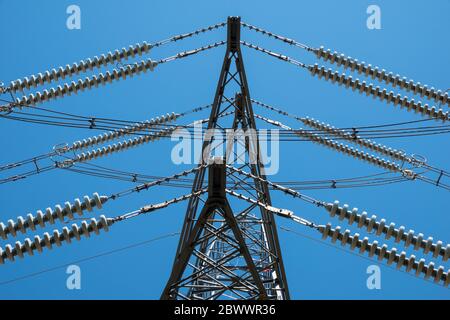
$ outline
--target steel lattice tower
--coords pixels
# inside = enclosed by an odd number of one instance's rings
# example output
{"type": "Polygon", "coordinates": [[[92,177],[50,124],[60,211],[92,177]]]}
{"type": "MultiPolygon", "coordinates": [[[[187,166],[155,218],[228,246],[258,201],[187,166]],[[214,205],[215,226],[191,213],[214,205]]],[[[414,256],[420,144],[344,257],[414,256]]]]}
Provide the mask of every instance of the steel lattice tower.
{"type": "MultiPolygon", "coordinates": [[[[190,199],[171,274],[160,299],[289,299],[289,292],[277,232],[274,215],[260,206],[248,204],[241,208],[231,207],[226,195],[226,181],[230,179],[235,180],[231,172],[227,172],[226,165],[216,157],[213,165],[208,167],[208,195],[206,200],[198,196],[190,199]]],[[[227,48],[207,127],[209,129],[222,128],[221,116],[230,111],[235,115],[230,127],[247,133],[249,128],[256,130],[256,126],[240,46],[240,17],[228,17],[227,48]],[[227,93],[233,85],[237,85],[234,98],[227,98],[227,93]]],[[[265,178],[264,169],[261,162],[259,141],[256,136],[250,137],[246,136],[244,140],[243,153],[231,152],[233,146],[228,142],[226,150],[227,160],[231,156],[241,159],[247,157],[241,168],[246,168],[256,177],[265,178]]],[[[246,180],[239,178],[240,183],[255,200],[270,206],[271,202],[268,186],[259,179],[246,180]]],[[[195,176],[192,192],[196,192],[204,188],[206,169],[202,167],[195,176]]],[[[208,157],[202,157],[200,167],[207,162],[212,142],[205,138],[202,148],[203,154],[208,157]]]]}
{"type": "MultiPolygon", "coordinates": [[[[425,136],[449,133],[445,126],[409,125],[426,120],[450,122],[450,99],[448,93],[428,86],[323,47],[313,47],[241,21],[239,17],[230,17],[226,21],[151,43],[144,42],[14,80],[8,85],[0,84],[0,117],[5,120],[83,129],[109,130],[81,140],[55,145],[50,152],[0,166],[0,184],[10,183],[52,170],[63,170],[95,177],[133,182],[133,187],[110,194],[98,193],[69,201],[0,223],[0,240],[15,241],[0,245],[0,265],[10,263],[108,231],[114,225],[152,213],[184,201],[189,201],[171,274],[160,299],[210,300],[215,299],[290,299],[274,216],[295,222],[337,245],[348,248],[358,255],[385,260],[388,266],[446,287],[450,284],[450,269],[436,263],[450,261],[450,244],[400,226],[337,200],[316,199],[296,190],[372,187],[410,181],[421,181],[450,192],[450,172],[429,163],[426,157],[384,145],[371,139],[425,136]],[[137,122],[128,120],[78,115],[35,106],[154,71],[157,66],[226,45],[226,51],[214,99],[212,104],[137,122]],[[241,50],[241,45],[299,68],[310,75],[426,118],[421,120],[361,126],[337,127],[306,116],[300,116],[250,98],[241,50]],[[264,158],[270,141],[271,155],[275,154],[278,132],[256,131],[255,119],[281,129],[282,141],[310,141],[386,171],[362,176],[324,180],[275,182],[265,179],[270,170],[264,158]],[[89,164],[93,160],[170,137],[191,138],[194,132],[194,150],[200,165],[163,177],[89,164]],[[192,192],[113,216],[90,214],[78,224],[73,222],[85,214],[124,197],[161,186],[184,188],[195,173],[192,192]],[[362,230],[364,236],[338,225],[310,221],[290,210],[272,207],[268,188],[320,208],[330,216],[362,230]],[[345,72],[314,63],[308,64],[240,39],[240,26],[308,52],[324,63],[337,66],[345,72]],[[228,26],[227,39],[222,40],[156,60],[148,58],[151,49],[218,29],[228,26]],[[253,113],[252,102],[257,106],[299,122],[310,129],[295,129],[269,117],[253,113]],[[197,119],[189,124],[169,124],[189,114],[200,112],[211,107],[210,118],[197,119]],[[60,223],[62,228],[41,234],[41,230],[60,223]],[[395,248],[372,238],[384,238],[396,243],[395,248]],[[31,232],[36,234],[21,241],[22,235],[31,232]],[[421,257],[406,252],[410,250],[418,251],[421,257]],[[420,101],[415,101],[413,96],[421,95],[420,101]],[[200,134],[203,140],[197,148],[200,134]]],[[[108,252],[116,252],[179,234],[172,233],[108,252]]],[[[284,231],[302,234],[281,226],[284,231]]]]}

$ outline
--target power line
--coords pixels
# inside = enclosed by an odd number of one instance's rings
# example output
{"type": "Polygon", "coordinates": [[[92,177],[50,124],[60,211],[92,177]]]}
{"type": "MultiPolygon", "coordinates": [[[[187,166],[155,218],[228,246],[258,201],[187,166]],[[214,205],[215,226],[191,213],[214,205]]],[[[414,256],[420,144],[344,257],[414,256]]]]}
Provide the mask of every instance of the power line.
{"type": "MultiPolygon", "coordinates": [[[[219,195],[228,193],[252,205],[241,213],[250,218],[249,212],[256,207],[261,207],[261,221],[269,231],[248,235],[253,231],[245,226],[245,234],[235,224],[227,222],[222,229],[229,227],[242,237],[238,255],[246,259],[249,272],[253,273],[254,283],[249,283],[243,274],[235,278],[234,269],[226,269],[224,274],[240,281],[238,290],[245,289],[251,299],[281,296],[289,298],[282,260],[273,217],[269,212],[288,217],[304,225],[318,229],[323,235],[368,252],[377,251],[379,257],[411,269],[412,263],[417,271],[448,284],[449,274],[443,274],[443,266],[435,270],[433,262],[424,267],[424,261],[414,262],[415,257],[405,258],[405,252],[397,255],[395,247],[386,255],[386,246],[378,247],[375,241],[367,248],[368,239],[359,240],[359,235],[349,236],[349,231],[340,234],[340,227],[320,226],[294,215],[291,211],[272,207],[268,189],[280,191],[318,206],[326,206],[324,202],[302,194],[295,190],[379,186],[419,179],[449,190],[450,187],[441,182],[441,177],[450,177],[450,173],[432,166],[412,155],[399,165],[335,142],[334,140],[348,140],[353,133],[361,144],[368,143],[368,138],[407,138],[438,135],[450,133],[450,125],[425,125],[432,119],[328,130],[321,127],[310,130],[293,129],[274,120],[254,115],[250,101],[265,108],[299,121],[303,119],[277,108],[266,105],[250,98],[239,46],[245,46],[307,70],[313,75],[395,105],[434,119],[448,120],[448,113],[382,89],[323,67],[309,65],[285,55],[240,40],[239,30],[241,26],[314,53],[317,57],[380,81],[437,101],[441,104],[449,103],[448,95],[378,69],[344,56],[321,49],[315,49],[296,41],[239,21],[239,17],[228,17],[228,39],[161,59],[122,64],[121,60],[148,52],[150,48],[223,27],[227,23],[222,23],[164,40],[152,45],[140,44],[69,66],[13,82],[10,87],[0,89],[0,93],[10,93],[13,100],[0,108],[6,113],[0,116],[5,119],[27,123],[93,130],[113,130],[101,136],[91,137],[63,148],[55,146],[53,152],[0,167],[1,172],[34,163],[35,169],[0,181],[6,183],[57,168],[94,177],[134,182],[140,184],[105,198],[111,200],[158,185],[183,188],[192,187],[191,193],[153,205],[149,205],[112,219],[102,216],[101,223],[92,218],[90,223],[83,221],[81,227],[74,225],[72,231],[65,227],[62,234],[57,230],[51,235],[45,232],[43,240],[36,236],[34,242],[27,238],[23,246],[18,240],[14,246],[7,244],[1,251],[2,261],[36,251],[76,239],[102,229],[107,230],[110,224],[166,207],[171,204],[190,199],[176,257],[188,263],[190,258],[180,254],[198,245],[191,242],[190,232],[195,221],[200,195],[206,192],[204,179],[206,166],[211,171],[211,165],[205,165],[170,176],[162,177],[146,175],[82,163],[106,155],[167,136],[177,129],[185,129],[180,138],[203,139],[203,134],[196,133],[192,124],[184,125],[160,123],[147,127],[137,127],[141,122],[117,119],[89,117],[50,110],[33,106],[39,103],[66,96],[148,71],[160,64],[179,59],[227,44],[225,59],[209,119],[199,121],[202,129],[206,123],[224,133],[228,125],[219,125],[217,119],[234,114],[233,128],[251,126],[256,129],[255,117],[283,128],[278,131],[279,141],[315,141],[357,158],[402,174],[391,176],[379,174],[333,180],[291,181],[284,185],[267,180],[260,162],[252,168],[247,164],[239,168],[227,167],[234,173],[227,173],[224,165],[209,175],[208,187],[219,195]],[[12,93],[57,80],[113,63],[117,65],[113,70],[26,96],[16,99],[12,93]],[[125,135],[142,136],[74,155],[74,160],[64,154],[99,145],[125,135]],[[252,261],[264,262],[263,254],[269,254],[273,263],[265,266],[271,276],[263,280],[252,261]],[[254,259],[247,248],[246,240],[252,241],[260,237],[267,240],[268,247],[259,240],[252,243],[260,248],[261,257],[254,259]],[[234,81],[241,90],[234,100],[224,96],[225,87],[234,81]],[[275,273],[280,290],[272,288],[266,292],[267,284],[273,283],[275,273]],[[440,174],[436,181],[424,176],[428,171],[440,174]],[[403,167],[406,162],[417,169],[425,172],[414,172],[403,167]],[[31,107],[36,113],[17,111],[23,107],[31,107]],[[50,158],[53,164],[48,166],[37,163],[50,158]],[[52,159],[57,156],[67,160],[61,163],[52,159]],[[227,178],[233,180],[221,189],[216,186],[226,184],[227,178]],[[234,191],[243,189],[250,197],[234,191]],[[233,60],[237,71],[229,69],[233,60]],[[194,172],[195,179],[184,178],[194,172]],[[252,169],[250,173],[242,170],[245,166],[252,169]],[[221,110],[224,101],[230,104],[221,110]]],[[[212,224],[201,228],[215,236],[211,244],[205,238],[198,253],[208,255],[204,248],[210,247],[213,259],[220,258],[219,242],[226,248],[235,249],[227,240],[226,233],[212,224]]],[[[173,297],[179,290],[183,272],[177,276],[179,269],[176,265],[162,297],[173,297]]],[[[3,235],[7,232],[14,234],[32,226],[20,216],[15,224],[12,220],[0,225],[3,235]]],[[[78,263],[135,247],[178,234],[173,233],[72,262],[78,263]]],[[[214,297],[217,293],[206,294],[202,291],[194,292],[205,280],[218,279],[212,277],[193,282],[188,294],[195,297],[214,297]]],[[[221,213],[234,215],[232,209],[225,206],[218,208],[206,206],[205,215],[221,213]]],[[[63,265],[0,283],[6,284],[64,267],[63,265]]],[[[33,221],[33,227],[44,222],[44,215],[41,211],[33,221]]],[[[74,208],[66,204],[68,212],[82,209],[80,200],[76,199],[74,208]]],[[[200,268],[208,261],[197,255],[195,266],[200,268]]],[[[207,106],[192,109],[181,115],[204,110],[207,106]]],[[[51,210],[46,213],[45,219],[54,219],[51,210]]],[[[223,270],[224,265],[217,264],[214,272],[223,270]]],[[[208,141],[203,144],[202,151],[209,150],[208,141]]],[[[398,228],[396,239],[402,236],[403,229],[398,228]]],[[[392,155],[388,148],[382,148],[383,154],[392,155]]],[[[358,216],[360,225],[369,221],[358,216]]],[[[206,291],[218,291],[205,284],[206,291]]],[[[380,145],[370,144],[379,153],[380,145]]],[[[435,244],[435,253],[442,243],[435,244]]],[[[267,141],[267,136],[258,141],[267,141]]],[[[283,227],[285,231],[296,232],[283,227]]],[[[224,285],[222,290],[230,289],[224,285]]],[[[87,210],[91,206],[86,202],[87,210]]]]}
{"type": "Polygon", "coordinates": [[[120,252],[128,250],[141,246],[146,245],[150,243],[168,238],[173,237],[180,234],[179,232],[173,232],[143,241],[135,243],[119,248],[83,258],[76,260],[70,262],[65,264],[46,269],[36,272],[28,274],[15,278],[7,280],[0,282],[0,285],[5,285],[17,282],[23,280],[38,276],[42,274],[54,271],[60,269],[64,268],[70,265],[79,264],[106,256],[114,254],[120,252]]]}

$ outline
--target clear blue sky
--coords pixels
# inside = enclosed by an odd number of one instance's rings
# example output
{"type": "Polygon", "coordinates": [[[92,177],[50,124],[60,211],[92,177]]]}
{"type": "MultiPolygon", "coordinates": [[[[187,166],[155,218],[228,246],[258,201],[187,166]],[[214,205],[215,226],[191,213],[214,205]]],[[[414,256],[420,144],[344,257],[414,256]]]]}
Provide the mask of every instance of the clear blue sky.
{"type": "MultiPolygon", "coordinates": [[[[152,42],[222,21],[229,15],[240,15],[242,20],[316,47],[321,45],[443,90],[449,88],[449,1],[254,1],[84,1],[0,1],[0,31],[2,42],[0,53],[0,79],[5,82],[142,41],[152,42]],[[66,7],[71,4],[80,5],[82,15],[82,30],[67,30],[66,25],[66,7]],[[382,15],[382,30],[366,29],[366,9],[369,4],[379,4],[382,15]]],[[[224,52],[224,47],[158,67],[156,72],[46,104],[51,109],[85,115],[138,120],[143,120],[171,111],[178,112],[212,102],[224,52]]],[[[298,299],[329,298],[413,298],[450,298],[449,290],[382,265],[382,290],[368,290],[366,268],[375,263],[291,233],[279,231],[292,298],[298,299]]],[[[169,274],[178,238],[174,237],[79,264],[82,271],[82,290],[67,290],[65,267],[22,280],[0,285],[0,298],[86,299],[103,298],[158,298],[169,274]]],[[[311,77],[303,70],[244,48],[244,55],[251,94],[254,98],[285,109],[294,114],[313,117],[332,124],[345,127],[414,120],[420,117],[311,77]]],[[[449,242],[448,192],[420,182],[415,182],[372,188],[308,191],[304,193],[326,201],[339,200],[442,241],[449,242]]],[[[161,212],[114,226],[111,232],[0,267],[0,282],[23,276],[181,229],[186,203],[182,203],[161,212]]],[[[9,219],[95,192],[108,195],[132,185],[125,182],[99,179],[62,171],[54,171],[13,183],[0,185],[0,220],[5,222],[9,219]]],[[[275,180],[304,180],[338,178],[377,173],[378,169],[310,143],[288,141],[281,146],[281,168],[275,180]]],[[[56,144],[90,136],[93,131],[46,126],[0,120],[1,165],[48,152],[56,144]]],[[[162,141],[94,162],[110,167],[163,176],[181,171],[186,167],[174,166],[170,160],[171,141],[162,141]]],[[[448,169],[449,147],[448,135],[382,140],[384,144],[427,156],[431,164],[448,169]]],[[[94,213],[112,216],[186,192],[165,187],[108,203],[103,210],[94,213]]],[[[276,206],[288,208],[318,223],[327,223],[330,219],[323,210],[275,193],[272,200],[276,206]]],[[[226,38],[223,30],[154,50],[149,56],[159,58],[226,38]]],[[[315,62],[312,55],[245,30],[241,38],[310,63],[315,62]]],[[[300,226],[279,219],[279,224],[319,239],[318,235],[305,230],[300,226]]],[[[272,116],[293,126],[297,124],[277,116],[272,116]]]]}

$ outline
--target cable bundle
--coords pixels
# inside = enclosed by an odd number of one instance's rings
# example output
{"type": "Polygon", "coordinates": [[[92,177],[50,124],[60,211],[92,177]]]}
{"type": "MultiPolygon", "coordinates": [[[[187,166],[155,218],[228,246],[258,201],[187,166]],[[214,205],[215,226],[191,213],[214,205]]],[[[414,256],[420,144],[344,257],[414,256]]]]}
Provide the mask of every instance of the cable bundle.
{"type": "Polygon", "coordinates": [[[336,52],[331,53],[331,49],[325,50],[322,45],[320,48],[312,50],[320,60],[321,57],[324,61],[328,61],[332,64],[335,63],[339,66],[343,66],[345,69],[349,69],[353,72],[356,71],[360,74],[364,74],[371,77],[373,79],[378,79],[381,83],[383,80],[386,84],[390,84],[394,87],[398,86],[402,89],[413,92],[415,94],[420,94],[421,97],[426,97],[439,103],[446,104],[450,107],[450,100],[447,93],[442,93],[441,90],[436,90],[433,88],[429,88],[425,85],[420,84],[399,75],[394,76],[392,72],[388,73],[384,69],[380,70],[376,67],[372,68],[371,64],[367,65],[363,62],[358,62],[358,60],[347,57],[343,54],[340,54],[336,52]]]}
{"type": "Polygon", "coordinates": [[[36,230],[37,226],[43,227],[47,224],[54,224],[58,218],[63,223],[65,216],[72,220],[76,212],[80,217],[86,210],[90,212],[95,206],[101,210],[103,204],[109,199],[105,196],[99,196],[98,193],[94,193],[92,198],[85,195],[82,202],[79,198],[75,199],[73,204],[65,201],[64,208],[60,205],[56,205],[54,211],[50,207],[46,209],[44,214],[41,210],[38,210],[36,216],[28,214],[26,220],[21,216],[17,217],[17,223],[10,219],[5,227],[4,223],[0,222],[0,237],[3,239],[7,239],[8,235],[15,237],[18,231],[24,234],[27,229],[36,230]]]}
{"type": "Polygon", "coordinates": [[[411,162],[411,158],[410,158],[402,151],[390,148],[384,145],[375,143],[375,142],[368,139],[364,139],[357,136],[347,131],[341,130],[322,122],[307,117],[300,119],[304,124],[311,127],[331,134],[344,139],[350,141],[374,151],[385,155],[397,160],[411,162]]]}
{"type": "Polygon", "coordinates": [[[94,87],[98,87],[99,84],[104,85],[107,83],[112,83],[113,80],[120,80],[120,78],[125,79],[134,75],[143,72],[152,71],[157,64],[149,58],[148,60],[134,63],[118,69],[113,69],[112,72],[106,71],[104,76],[103,73],[97,75],[93,75],[92,77],[87,77],[83,80],[79,79],[77,82],[73,81],[70,84],[66,83],[62,86],[60,85],[55,88],[50,88],[50,90],[43,90],[43,92],[36,92],[36,94],[31,94],[24,96],[21,98],[16,98],[16,104],[20,107],[34,105],[61,97],[67,96],[73,93],[77,94],[79,91],[83,91],[86,89],[90,89],[94,87]]]}
{"type": "Polygon", "coordinates": [[[172,112],[171,114],[164,115],[160,117],[156,117],[155,119],[148,120],[144,122],[128,127],[121,129],[104,133],[104,134],[88,138],[81,141],[75,141],[69,149],[72,150],[77,150],[104,143],[118,138],[124,136],[129,135],[151,128],[156,125],[163,124],[172,121],[176,120],[181,115],[172,112]]]}
{"type": "Polygon", "coordinates": [[[369,219],[365,211],[360,214],[359,215],[357,207],[349,211],[349,205],[344,205],[343,207],[339,207],[339,201],[336,201],[332,204],[330,203],[325,206],[331,217],[338,216],[340,220],[346,219],[351,226],[355,222],[359,228],[366,228],[368,232],[375,232],[377,236],[383,233],[386,239],[393,237],[397,243],[401,241],[405,243],[405,247],[413,246],[414,250],[422,249],[425,254],[432,252],[434,257],[442,256],[443,261],[447,261],[450,255],[450,244],[443,246],[442,241],[433,242],[432,236],[425,240],[422,233],[420,233],[415,237],[413,229],[405,233],[405,226],[400,226],[399,228],[395,228],[395,223],[391,223],[387,226],[385,219],[377,220],[377,217],[373,214],[369,219]]]}
{"type": "Polygon", "coordinates": [[[448,286],[450,279],[450,269],[446,273],[443,266],[439,266],[436,270],[434,262],[430,262],[427,266],[424,259],[421,259],[417,262],[414,255],[407,257],[403,250],[399,255],[396,248],[389,250],[387,245],[379,246],[377,240],[369,244],[369,240],[366,236],[361,240],[358,233],[351,235],[349,229],[342,233],[339,226],[332,230],[330,223],[325,226],[319,226],[318,230],[322,235],[323,240],[330,236],[333,243],[339,240],[342,246],[349,245],[351,250],[359,249],[360,254],[368,251],[369,257],[378,256],[378,260],[387,260],[388,265],[396,264],[396,268],[406,267],[406,271],[409,272],[415,269],[415,275],[418,276],[422,273],[425,275],[425,279],[432,277],[435,283],[439,283],[441,281],[446,286],[448,286]]]}
{"type": "Polygon", "coordinates": [[[408,111],[413,110],[417,113],[419,113],[423,116],[427,116],[433,119],[445,121],[449,120],[449,112],[445,112],[441,109],[436,110],[436,106],[429,107],[428,104],[423,105],[420,101],[416,103],[413,99],[409,100],[407,96],[403,97],[399,94],[395,95],[392,90],[388,93],[386,89],[381,90],[378,86],[374,88],[373,84],[367,85],[365,81],[355,80],[350,76],[347,77],[344,73],[340,73],[331,69],[326,70],[323,66],[319,68],[317,64],[313,66],[308,66],[308,69],[313,76],[317,76],[333,83],[337,83],[340,85],[344,84],[346,88],[352,88],[353,91],[358,90],[361,94],[365,92],[367,96],[372,95],[373,98],[378,98],[382,101],[396,105],[400,105],[401,108],[407,108],[408,111]]]}
{"type": "Polygon", "coordinates": [[[72,239],[81,240],[82,235],[89,239],[91,233],[99,234],[100,230],[108,231],[110,226],[114,223],[114,219],[109,219],[102,215],[99,222],[94,218],[91,219],[89,223],[86,221],[82,221],[81,226],[74,224],[72,225],[71,229],[64,227],[61,234],[58,230],[54,230],[52,236],[48,232],[44,233],[42,240],[38,235],[35,236],[33,241],[28,238],[26,238],[23,244],[19,241],[16,242],[14,246],[7,244],[4,250],[0,247],[0,264],[4,264],[5,260],[15,261],[15,257],[24,258],[24,254],[26,253],[30,256],[34,255],[34,251],[42,252],[44,248],[52,249],[53,245],[60,246],[65,242],[69,245],[72,241],[72,239]]]}

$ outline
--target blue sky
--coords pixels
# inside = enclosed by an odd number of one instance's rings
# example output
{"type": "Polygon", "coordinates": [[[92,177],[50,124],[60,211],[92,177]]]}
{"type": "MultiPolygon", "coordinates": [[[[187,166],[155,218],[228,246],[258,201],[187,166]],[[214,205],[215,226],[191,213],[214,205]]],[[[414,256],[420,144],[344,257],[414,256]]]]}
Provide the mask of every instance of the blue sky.
{"type": "MultiPolygon", "coordinates": [[[[309,1],[131,1],[44,1],[0,1],[0,32],[3,44],[0,53],[0,80],[6,82],[146,40],[149,43],[223,21],[230,15],[240,15],[242,20],[315,47],[321,45],[443,90],[449,88],[449,45],[448,41],[450,1],[309,1]],[[381,7],[382,30],[366,29],[366,9],[372,3],[381,7]],[[81,7],[81,30],[68,30],[66,9],[71,3],[81,7]]],[[[157,213],[115,225],[109,233],[0,266],[0,298],[85,299],[104,298],[158,298],[169,275],[178,238],[173,237],[81,263],[82,290],[67,290],[65,267],[4,285],[3,282],[180,230],[187,203],[181,203],[157,213]]],[[[179,112],[212,102],[224,52],[224,47],[162,65],[155,72],[43,105],[54,110],[92,116],[136,120],[144,120],[169,112],[179,112]]],[[[333,298],[337,299],[450,298],[449,290],[382,265],[382,290],[368,290],[366,268],[376,263],[300,236],[280,230],[280,238],[292,298],[298,299],[333,298]]],[[[347,127],[416,120],[420,117],[314,78],[301,69],[245,48],[243,52],[252,97],[300,116],[310,116],[337,126],[347,127]]],[[[443,241],[449,241],[448,192],[419,181],[371,188],[305,191],[308,195],[326,201],[339,200],[416,231],[443,241]]],[[[131,187],[130,183],[96,178],[56,170],[13,183],[0,185],[1,222],[22,215],[95,192],[106,195],[131,187]]],[[[285,142],[280,149],[280,171],[274,180],[305,180],[339,178],[378,173],[379,169],[316,145],[304,142],[285,142]]],[[[98,134],[87,130],[27,124],[2,119],[0,123],[1,165],[51,151],[54,145],[98,134]]],[[[161,176],[172,174],[189,167],[173,165],[169,158],[173,142],[165,140],[99,160],[94,163],[114,168],[161,176]]],[[[449,146],[448,135],[387,139],[379,142],[413,153],[425,155],[432,165],[448,168],[449,146]]],[[[94,213],[112,216],[135,209],[143,205],[167,200],[187,190],[161,188],[108,203],[103,210],[94,213]]],[[[316,62],[313,55],[243,29],[242,39],[288,55],[307,63],[316,62]]],[[[153,58],[160,58],[226,38],[223,30],[156,49],[149,54],[153,58]]],[[[274,205],[290,209],[300,215],[319,223],[333,222],[322,209],[273,193],[274,205]]],[[[278,224],[319,240],[319,235],[278,218],[278,224]]],[[[300,125],[280,116],[258,111],[293,126],[300,125]]]]}

